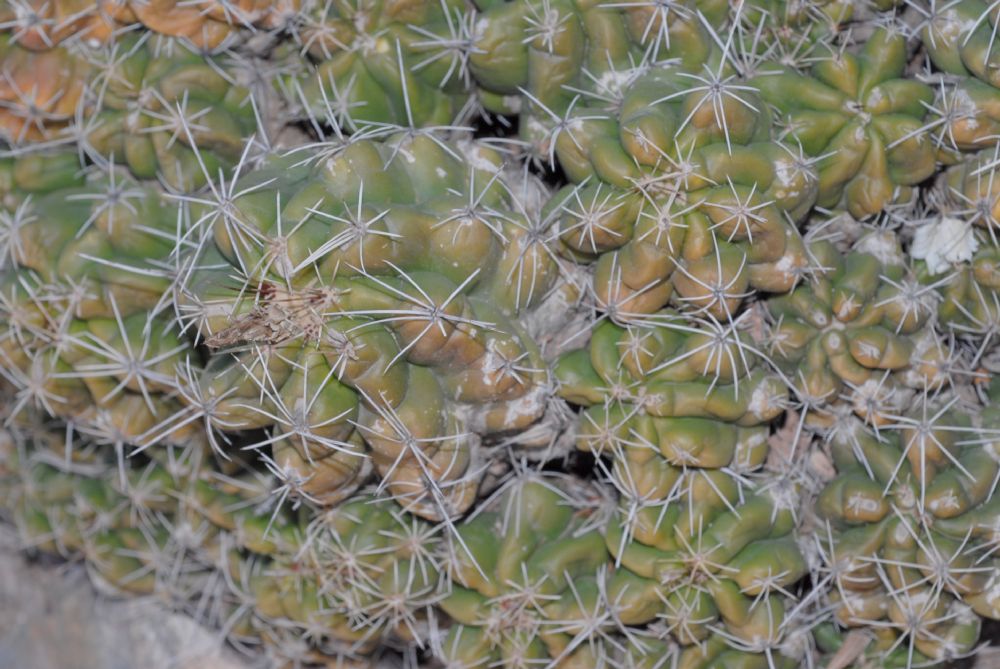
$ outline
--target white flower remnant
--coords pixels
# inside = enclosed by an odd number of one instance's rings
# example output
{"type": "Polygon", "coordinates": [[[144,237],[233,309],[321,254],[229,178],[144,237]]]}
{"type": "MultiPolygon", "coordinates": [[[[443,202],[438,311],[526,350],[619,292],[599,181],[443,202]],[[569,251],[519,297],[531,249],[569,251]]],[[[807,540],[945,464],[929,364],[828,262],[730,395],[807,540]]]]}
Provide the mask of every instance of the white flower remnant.
{"type": "Polygon", "coordinates": [[[970,260],[980,245],[970,225],[963,220],[945,215],[940,217],[937,221],[917,228],[911,250],[911,255],[915,258],[925,260],[929,270],[933,275],[947,271],[955,264],[970,260]]]}

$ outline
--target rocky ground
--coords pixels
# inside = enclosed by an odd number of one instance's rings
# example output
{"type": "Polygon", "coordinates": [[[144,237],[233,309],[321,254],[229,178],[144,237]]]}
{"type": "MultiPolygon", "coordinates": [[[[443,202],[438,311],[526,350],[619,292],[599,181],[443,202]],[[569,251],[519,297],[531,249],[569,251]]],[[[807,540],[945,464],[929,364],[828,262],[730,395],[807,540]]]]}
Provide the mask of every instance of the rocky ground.
{"type": "Polygon", "coordinates": [[[82,568],[76,565],[38,565],[29,563],[12,550],[10,539],[1,534],[6,528],[0,527],[0,669],[250,669],[248,665],[228,649],[219,647],[217,636],[200,627],[190,618],[172,613],[151,599],[114,600],[99,595],[90,584],[82,568]]]}

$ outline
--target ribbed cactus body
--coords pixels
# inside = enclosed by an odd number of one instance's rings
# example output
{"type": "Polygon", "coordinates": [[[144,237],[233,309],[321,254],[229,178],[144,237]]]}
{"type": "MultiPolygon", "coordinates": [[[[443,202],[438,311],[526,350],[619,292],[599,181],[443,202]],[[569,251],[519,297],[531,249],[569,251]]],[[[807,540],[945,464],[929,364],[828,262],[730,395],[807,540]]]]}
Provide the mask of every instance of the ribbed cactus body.
{"type": "Polygon", "coordinates": [[[934,2],[511,0],[105,0],[10,0],[0,11],[0,512],[26,553],[80,563],[102,594],[148,596],[197,619],[263,666],[608,669],[830,669],[939,666],[973,655],[999,613],[997,343],[1000,339],[1000,277],[995,9],[977,0],[934,2]]]}
{"type": "Polygon", "coordinates": [[[781,112],[788,135],[801,145],[806,154],[818,158],[819,186],[818,205],[825,207],[842,207],[858,218],[877,213],[900,198],[905,199],[909,189],[931,175],[935,168],[935,153],[932,145],[922,140],[923,119],[933,98],[932,89],[923,83],[902,77],[907,55],[905,37],[894,28],[877,29],[857,54],[847,53],[823,60],[814,65],[808,75],[781,68],[761,72],[753,81],[762,98],[781,112]]]}

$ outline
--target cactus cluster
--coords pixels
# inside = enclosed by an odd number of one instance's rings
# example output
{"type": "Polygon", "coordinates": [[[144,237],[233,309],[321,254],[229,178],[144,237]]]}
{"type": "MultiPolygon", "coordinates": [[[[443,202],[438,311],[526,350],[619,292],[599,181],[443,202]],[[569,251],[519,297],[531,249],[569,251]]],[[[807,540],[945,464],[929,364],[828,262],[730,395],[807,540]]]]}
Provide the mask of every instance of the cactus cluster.
{"type": "Polygon", "coordinates": [[[946,2],[518,0],[10,0],[0,11],[0,512],[27,552],[81,563],[104,594],[152,596],[219,632],[217,637],[267,667],[636,668],[942,667],[977,654],[1000,613],[1000,89],[996,8],[978,0],[946,2]]]}

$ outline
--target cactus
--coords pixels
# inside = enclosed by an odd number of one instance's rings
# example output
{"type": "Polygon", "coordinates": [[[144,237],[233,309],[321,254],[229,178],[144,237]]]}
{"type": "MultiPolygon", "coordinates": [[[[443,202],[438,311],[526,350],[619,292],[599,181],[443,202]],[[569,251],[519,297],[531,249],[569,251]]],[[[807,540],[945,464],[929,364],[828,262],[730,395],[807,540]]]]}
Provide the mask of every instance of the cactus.
{"type": "Polygon", "coordinates": [[[960,398],[930,391],[922,394],[914,410],[903,413],[875,434],[860,426],[830,444],[839,475],[827,485],[817,500],[817,514],[825,524],[826,537],[816,542],[823,559],[825,578],[834,587],[828,592],[837,627],[869,627],[878,631],[866,652],[881,658],[889,666],[910,666],[915,663],[935,664],[973,653],[979,635],[981,616],[996,619],[1000,614],[993,594],[997,568],[991,551],[995,481],[997,477],[995,438],[997,423],[989,410],[983,414],[983,426],[976,427],[967,411],[959,408],[960,398]]]}
{"type": "Polygon", "coordinates": [[[932,89],[920,82],[902,77],[906,62],[906,43],[898,28],[890,26],[877,29],[856,53],[838,52],[816,63],[807,76],[778,67],[762,73],[752,81],[759,88],[761,97],[780,111],[787,131],[803,148],[807,155],[819,157],[819,205],[825,207],[844,207],[855,217],[860,218],[880,212],[887,205],[906,197],[907,190],[932,174],[935,168],[935,154],[931,144],[921,141],[922,122],[933,97],[932,89]]]}
{"type": "Polygon", "coordinates": [[[299,114],[315,123],[331,123],[353,132],[366,125],[445,126],[463,120],[472,85],[468,60],[474,51],[471,32],[477,16],[464,0],[423,0],[419,2],[357,3],[312,2],[299,14],[295,46],[302,57],[291,51],[286,58],[289,75],[278,80],[290,102],[300,109],[299,114]]]}
{"type": "MultiPolygon", "coordinates": [[[[260,367],[259,379],[228,389],[241,399],[223,419],[240,428],[281,426],[271,441],[278,463],[309,480],[313,458],[323,465],[313,485],[302,488],[314,500],[335,490],[360,467],[375,467],[388,491],[408,508],[428,517],[447,518],[470,506],[480,477],[481,437],[526,429],[544,416],[549,396],[543,355],[534,338],[560,325],[530,316],[547,305],[574,299],[558,258],[537,233],[535,215],[512,202],[518,183],[507,183],[501,156],[475,144],[445,144],[419,135],[378,144],[360,139],[320,162],[290,166],[287,160],[257,170],[246,181],[236,180],[233,210],[207,209],[197,224],[216,241],[196,263],[212,269],[195,271],[183,292],[208,346],[219,349],[250,344],[255,353],[217,357],[212,376],[260,367]],[[234,272],[244,280],[234,285],[224,278],[234,272]]],[[[208,392],[226,393],[224,385],[208,392]]]]}
{"type": "Polygon", "coordinates": [[[194,2],[185,2],[177,0],[117,0],[116,20],[123,23],[141,22],[144,28],[168,36],[182,38],[203,49],[216,49],[233,43],[237,31],[242,28],[271,30],[283,28],[286,23],[294,20],[299,7],[299,0],[198,0],[194,2]]]}
{"type": "Polygon", "coordinates": [[[3,257],[9,263],[3,275],[3,309],[7,319],[2,348],[6,376],[18,390],[13,414],[23,409],[39,409],[62,418],[84,422],[90,429],[127,435],[134,440],[158,421],[157,414],[178,408],[167,396],[171,391],[173,370],[184,359],[183,351],[189,348],[167,314],[158,308],[165,282],[148,273],[171,248],[167,237],[176,223],[176,207],[171,208],[161,193],[136,183],[116,171],[104,176],[98,174],[83,185],[27,196],[12,214],[3,257]],[[136,268],[131,274],[120,271],[113,263],[136,268]]]}
{"type": "Polygon", "coordinates": [[[116,436],[117,451],[199,438],[224,451],[232,441],[227,433],[273,426],[272,436],[243,446],[267,450],[267,463],[283,474],[294,492],[316,503],[333,504],[351,494],[374,467],[393,496],[427,516],[446,519],[471,505],[481,474],[481,438],[527,429],[544,417],[550,395],[544,356],[535,338],[555,331],[566,316],[543,314],[545,307],[573,302],[573,275],[537,232],[535,214],[514,200],[515,189],[534,186],[510,181],[500,155],[480,146],[401,138],[382,144],[359,140],[321,162],[281,159],[234,183],[232,204],[216,208],[201,196],[165,197],[112,169],[79,188],[58,190],[26,202],[6,252],[15,267],[4,284],[10,322],[3,349],[17,393],[15,412],[33,408],[80,424],[81,429],[116,436]],[[193,348],[196,333],[217,353],[203,366],[193,348]],[[194,253],[177,266],[168,257],[187,238],[194,253]],[[464,152],[476,167],[460,162],[464,152]]]}
{"type": "Polygon", "coordinates": [[[806,213],[816,197],[816,176],[809,160],[792,148],[770,139],[770,117],[756,93],[736,80],[711,71],[703,77],[670,70],[655,70],[632,81],[616,110],[587,106],[574,107],[565,118],[536,125],[532,117],[527,119],[529,136],[539,136],[548,157],[557,162],[576,185],[564,187],[546,208],[557,224],[564,253],[579,260],[595,262],[593,290],[599,307],[621,322],[652,313],[669,304],[722,321],[731,319],[754,289],[782,293],[796,284],[806,261],[800,236],[792,223],[806,213]],[[718,74],[720,93],[712,92],[718,74]]]}
{"type": "Polygon", "coordinates": [[[614,577],[608,572],[607,554],[599,533],[588,527],[586,514],[573,507],[581,504],[574,498],[587,493],[580,490],[564,490],[565,482],[533,476],[512,478],[495,496],[495,503],[482,508],[458,529],[457,536],[468,549],[453,545],[448,546],[448,572],[453,585],[439,606],[456,622],[437,649],[445,661],[465,667],[496,662],[518,668],[538,663],[592,666],[609,651],[607,637],[626,630],[617,618],[619,600],[612,594],[614,577]]]}
{"type": "Polygon", "coordinates": [[[996,328],[998,310],[996,301],[997,277],[996,198],[993,193],[995,178],[995,149],[987,149],[947,168],[941,175],[930,194],[937,206],[933,215],[914,228],[909,252],[923,283],[935,287],[939,297],[937,316],[939,324],[951,337],[970,345],[971,355],[967,357],[967,364],[974,370],[990,357],[996,343],[993,334],[996,328]]]}
{"type": "Polygon", "coordinates": [[[892,421],[888,417],[902,410],[918,390],[939,388],[949,382],[948,353],[931,327],[939,298],[935,290],[942,281],[927,286],[908,268],[896,234],[886,231],[874,231],[859,239],[848,254],[840,255],[832,241],[819,235],[807,245],[817,270],[810,280],[786,295],[778,296],[767,302],[771,321],[765,336],[765,346],[799,399],[802,420],[821,429],[839,430],[844,416],[851,413],[876,426],[892,421]]]}
{"type": "Polygon", "coordinates": [[[140,37],[128,36],[94,50],[80,45],[40,52],[27,51],[5,37],[0,38],[0,52],[5,74],[0,80],[0,132],[13,144],[78,142],[77,150],[99,165],[126,165],[139,179],[162,179],[173,188],[196,188],[205,184],[199,164],[204,162],[213,175],[221,168],[232,168],[244,150],[244,140],[256,127],[256,110],[249,90],[234,83],[235,76],[200,55],[185,50],[179,43],[147,34],[140,37]],[[194,157],[194,146],[199,147],[200,156],[194,157]]]}
{"type": "Polygon", "coordinates": [[[244,139],[257,125],[249,90],[234,83],[232,75],[199,55],[185,51],[179,44],[159,38],[148,39],[148,34],[137,39],[123,39],[95,53],[92,57],[101,65],[90,87],[97,92],[97,107],[88,114],[82,129],[88,149],[103,159],[127,165],[136,176],[143,179],[160,178],[175,188],[193,189],[203,185],[201,162],[213,176],[219,169],[236,163],[244,149],[244,139]]]}
{"type": "Polygon", "coordinates": [[[9,31],[14,41],[31,50],[46,50],[70,39],[94,45],[111,41],[118,32],[136,24],[160,34],[183,39],[200,49],[218,49],[232,44],[235,33],[241,28],[274,30],[282,28],[295,18],[299,2],[294,0],[198,0],[187,2],[175,0],[99,0],[95,2],[76,0],[12,0],[7,8],[0,10],[0,30],[9,31]]]}
{"type": "Polygon", "coordinates": [[[12,1],[0,11],[0,515],[28,553],[79,563],[104,594],[149,596],[193,617],[263,665],[283,668],[399,666],[689,669],[938,666],[976,653],[988,620],[999,619],[996,504],[1000,318],[995,181],[1000,107],[994,72],[994,10],[978,0],[928,4],[686,0],[584,3],[559,0],[372,2],[220,0],[12,1]]]}
{"type": "Polygon", "coordinates": [[[727,5],[715,0],[685,0],[662,5],[631,2],[582,3],[569,0],[533,0],[515,2],[485,3],[473,39],[474,49],[468,57],[469,68],[484,91],[483,103],[488,110],[497,113],[513,113],[529,102],[561,115],[581,97],[599,99],[625,90],[631,78],[630,73],[658,63],[678,60],[685,71],[699,71],[704,63],[719,58],[713,32],[726,26],[730,17],[727,5]]]}
{"type": "Polygon", "coordinates": [[[606,321],[595,328],[589,350],[564,354],[556,368],[562,396],[585,407],[576,434],[578,448],[606,458],[597,463],[619,494],[617,507],[605,531],[605,542],[619,570],[614,577],[628,584],[629,624],[658,621],[657,638],[681,644],[680,661],[695,666],[723,666],[715,663],[748,661],[773,650],[780,666],[795,666],[798,655],[785,656],[784,589],[800,579],[806,566],[794,539],[798,483],[777,474],[767,483],[753,484],[768,456],[768,424],[785,406],[785,385],[757,369],[763,361],[743,334],[730,327],[692,327],[677,313],[662,313],[644,323],[623,328],[606,321]]]}
{"type": "Polygon", "coordinates": [[[789,2],[785,0],[757,0],[747,7],[745,14],[747,22],[751,25],[764,24],[781,38],[780,33],[792,33],[794,39],[803,40],[807,37],[812,41],[844,30],[845,26],[853,22],[863,22],[872,18],[878,12],[883,12],[901,4],[893,0],[879,0],[869,3],[858,4],[836,0],[812,0],[805,2],[789,2]]]}
{"type": "Polygon", "coordinates": [[[989,4],[978,0],[962,0],[958,2],[939,5],[936,1],[920,8],[921,20],[919,36],[934,66],[941,71],[949,74],[973,76],[994,87],[1000,82],[996,77],[994,63],[997,56],[995,50],[995,18],[989,4]]]}
{"type": "Polygon", "coordinates": [[[37,53],[24,48],[8,35],[0,35],[0,58],[3,75],[0,79],[0,138],[14,144],[56,139],[65,132],[74,121],[77,108],[84,94],[84,84],[90,72],[89,64],[66,48],[61,47],[37,53]]]}
{"type": "Polygon", "coordinates": [[[51,49],[70,38],[83,39],[92,43],[100,43],[109,39],[117,27],[115,20],[119,14],[107,0],[92,2],[85,0],[13,0],[0,9],[0,30],[10,33],[11,41],[31,50],[42,51],[51,49]]]}

